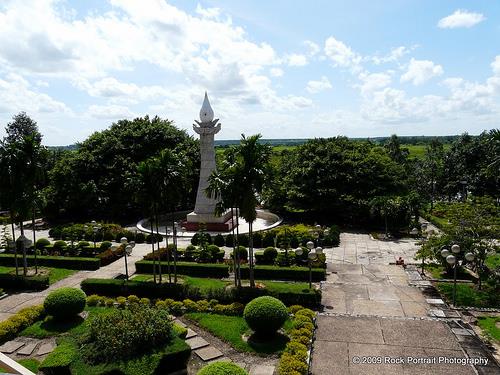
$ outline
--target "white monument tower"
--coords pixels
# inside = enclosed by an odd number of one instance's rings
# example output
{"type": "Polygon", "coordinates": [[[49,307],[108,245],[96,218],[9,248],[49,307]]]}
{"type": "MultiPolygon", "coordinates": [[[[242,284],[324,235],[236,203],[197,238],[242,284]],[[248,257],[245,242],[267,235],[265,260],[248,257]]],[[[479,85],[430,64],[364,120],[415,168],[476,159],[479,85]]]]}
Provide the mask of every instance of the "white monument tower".
{"type": "Polygon", "coordinates": [[[187,220],[184,224],[187,230],[198,230],[201,223],[209,231],[229,231],[231,228],[231,216],[230,211],[217,218],[214,214],[217,201],[207,197],[205,191],[208,186],[208,179],[211,174],[216,168],[214,141],[214,135],[220,131],[221,127],[218,119],[214,119],[214,112],[211,106],[206,91],[204,99],[200,112],[200,122],[195,120],[196,124],[193,124],[193,128],[196,133],[200,135],[200,151],[201,155],[200,174],[195,207],[194,211],[187,215],[187,220]]]}

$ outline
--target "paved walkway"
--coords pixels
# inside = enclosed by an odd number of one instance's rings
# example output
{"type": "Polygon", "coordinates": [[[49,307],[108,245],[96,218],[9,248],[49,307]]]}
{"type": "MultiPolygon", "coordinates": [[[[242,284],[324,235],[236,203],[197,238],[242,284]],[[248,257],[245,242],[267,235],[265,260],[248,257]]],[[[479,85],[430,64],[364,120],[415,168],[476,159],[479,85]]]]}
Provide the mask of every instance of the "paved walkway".
{"type": "Polygon", "coordinates": [[[389,375],[394,374],[429,375],[500,374],[500,369],[469,325],[463,322],[456,311],[448,310],[443,301],[428,292],[429,283],[421,280],[418,272],[411,266],[405,271],[402,266],[388,265],[401,256],[408,263],[412,263],[416,247],[413,240],[383,241],[371,240],[367,234],[343,233],[341,237],[341,247],[327,251],[328,271],[327,279],[322,285],[324,311],[319,314],[317,321],[318,327],[313,347],[312,362],[312,374],[317,375],[344,374],[348,375],[369,374],[389,375]],[[486,366],[474,366],[458,363],[468,358],[480,358],[489,362],[486,366]]]}

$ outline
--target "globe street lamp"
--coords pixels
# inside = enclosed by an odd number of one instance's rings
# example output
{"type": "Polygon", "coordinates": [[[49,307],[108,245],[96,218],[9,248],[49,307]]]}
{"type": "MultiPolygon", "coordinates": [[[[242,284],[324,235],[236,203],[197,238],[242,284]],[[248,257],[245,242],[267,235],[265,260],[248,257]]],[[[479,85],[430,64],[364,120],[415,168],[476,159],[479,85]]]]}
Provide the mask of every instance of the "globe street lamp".
{"type": "MultiPolygon", "coordinates": [[[[311,290],[312,286],[312,264],[318,257],[318,255],[323,253],[323,249],[321,247],[317,247],[314,252],[312,251],[314,247],[314,243],[312,241],[308,241],[306,245],[310,251],[309,251],[307,259],[309,270],[309,287],[311,290]]],[[[295,254],[300,257],[303,253],[303,249],[299,247],[295,250],[295,254]]]]}
{"type": "MultiPolygon", "coordinates": [[[[459,265],[463,265],[463,259],[461,263],[457,256],[460,254],[461,250],[460,246],[457,244],[451,245],[451,252],[446,248],[441,249],[441,256],[446,259],[446,261],[449,265],[453,267],[454,271],[454,275],[453,298],[453,306],[457,305],[456,304],[456,295],[457,273],[457,268],[459,265]]],[[[475,257],[473,253],[469,252],[465,254],[465,261],[469,262],[473,261],[475,257]]]]}
{"type": "Polygon", "coordinates": [[[126,278],[127,282],[129,280],[128,269],[127,259],[127,255],[131,255],[132,251],[132,250],[135,246],[135,242],[134,241],[128,242],[127,238],[126,237],[122,237],[120,240],[121,245],[123,245],[125,247],[124,252],[125,266],[126,278]]]}

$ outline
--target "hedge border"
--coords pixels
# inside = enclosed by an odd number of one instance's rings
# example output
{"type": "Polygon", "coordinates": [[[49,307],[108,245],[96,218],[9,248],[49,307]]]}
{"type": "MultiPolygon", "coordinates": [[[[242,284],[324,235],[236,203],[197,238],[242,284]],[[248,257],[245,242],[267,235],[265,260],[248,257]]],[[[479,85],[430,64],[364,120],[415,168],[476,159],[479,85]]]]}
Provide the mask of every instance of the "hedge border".
{"type": "MultiPolygon", "coordinates": [[[[309,281],[309,269],[305,267],[284,267],[265,265],[258,265],[254,267],[254,278],[261,280],[281,280],[304,281],[309,281]]],[[[322,268],[312,268],[312,281],[322,281],[326,279],[326,269],[322,268]]],[[[245,265],[246,266],[241,266],[241,277],[247,279],[249,278],[249,267],[245,265]]]]}
{"type": "MultiPolygon", "coordinates": [[[[77,270],[96,270],[100,268],[100,259],[96,258],[75,257],[57,256],[41,256],[37,256],[37,262],[38,266],[43,266],[57,268],[63,268],[77,270]]],[[[15,254],[0,254],[0,266],[15,266],[15,254]]],[[[34,266],[34,255],[28,255],[27,260],[28,266],[34,266]]],[[[22,261],[22,257],[18,254],[18,264],[21,265],[22,261]]]]}
{"type": "Polygon", "coordinates": [[[0,287],[3,288],[13,290],[29,290],[40,291],[49,288],[49,275],[40,276],[42,275],[28,276],[26,277],[22,275],[17,276],[14,274],[0,274],[0,287]]]}
{"type": "MultiPolygon", "coordinates": [[[[177,262],[176,267],[177,273],[189,276],[212,278],[224,278],[229,277],[229,266],[225,264],[209,263],[178,262],[177,262]]],[[[146,260],[142,260],[135,263],[136,269],[136,273],[143,274],[153,274],[153,261],[146,260]]],[[[161,261],[162,273],[168,273],[168,266],[167,262],[161,261]]],[[[170,272],[173,272],[173,263],[170,261],[170,272]]],[[[157,261],[155,265],[158,265],[157,261]]]]}

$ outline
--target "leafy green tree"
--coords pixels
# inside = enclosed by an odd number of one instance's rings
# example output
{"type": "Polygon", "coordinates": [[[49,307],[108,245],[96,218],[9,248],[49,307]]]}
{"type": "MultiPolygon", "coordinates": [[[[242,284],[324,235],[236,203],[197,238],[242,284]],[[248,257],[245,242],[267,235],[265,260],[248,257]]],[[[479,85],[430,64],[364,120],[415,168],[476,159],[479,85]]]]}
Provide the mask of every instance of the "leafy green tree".
{"type": "Polygon", "coordinates": [[[387,150],[387,152],[391,159],[400,164],[405,164],[409,155],[409,151],[408,148],[402,148],[400,141],[397,135],[393,134],[386,142],[383,147],[387,150]]]}
{"type": "Polygon", "coordinates": [[[180,204],[184,208],[190,208],[194,203],[197,185],[199,153],[198,143],[184,131],[176,128],[171,121],[159,118],[146,116],[132,120],[120,120],[107,129],[93,134],[87,139],[78,145],[77,150],[63,153],[62,157],[55,161],[54,167],[49,174],[49,185],[46,190],[47,196],[47,207],[45,212],[55,217],[63,215],[70,218],[79,219],[100,217],[115,219],[140,215],[141,205],[131,199],[136,191],[139,177],[137,167],[139,163],[157,155],[164,149],[171,150],[176,153],[181,152],[193,162],[182,187],[184,192],[180,204]]]}

